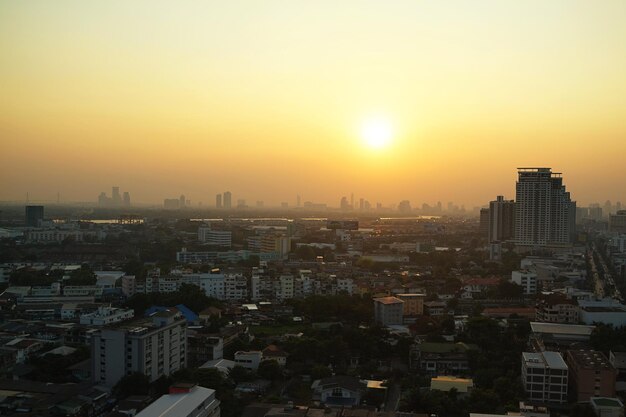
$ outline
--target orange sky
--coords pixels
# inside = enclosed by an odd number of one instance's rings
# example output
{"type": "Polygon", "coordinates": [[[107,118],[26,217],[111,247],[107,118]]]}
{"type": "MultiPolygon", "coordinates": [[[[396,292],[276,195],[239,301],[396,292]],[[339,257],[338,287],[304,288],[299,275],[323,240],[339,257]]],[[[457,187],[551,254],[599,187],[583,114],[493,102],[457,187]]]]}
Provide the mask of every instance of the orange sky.
{"type": "Polygon", "coordinates": [[[139,202],[158,202],[183,193],[194,202],[213,204],[215,193],[231,189],[235,200],[295,203],[295,197],[337,205],[342,194],[390,205],[407,198],[414,204],[454,201],[468,206],[481,205],[501,193],[512,199],[517,166],[550,166],[562,173],[574,199],[584,203],[609,199],[626,201],[626,1],[544,1],[308,1],[302,0],[205,2],[117,1],[95,2],[65,1],[0,2],[0,200],[23,200],[28,190],[32,199],[54,200],[58,191],[64,200],[95,201],[98,194],[116,184],[139,202]],[[358,132],[372,117],[387,120],[394,130],[389,146],[378,150],[368,146],[358,132]]]}

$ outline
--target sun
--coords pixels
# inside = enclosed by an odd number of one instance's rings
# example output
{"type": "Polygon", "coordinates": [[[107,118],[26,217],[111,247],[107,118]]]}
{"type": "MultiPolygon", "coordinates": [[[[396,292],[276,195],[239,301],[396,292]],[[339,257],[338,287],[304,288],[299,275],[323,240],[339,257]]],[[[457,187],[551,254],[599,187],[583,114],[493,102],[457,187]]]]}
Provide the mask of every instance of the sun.
{"type": "Polygon", "coordinates": [[[367,146],[374,149],[381,149],[386,148],[390,144],[393,134],[393,130],[391,124],[388,120],[380,118],[370,119],[364,122],[361,127],[361,137],[367,146]]]}

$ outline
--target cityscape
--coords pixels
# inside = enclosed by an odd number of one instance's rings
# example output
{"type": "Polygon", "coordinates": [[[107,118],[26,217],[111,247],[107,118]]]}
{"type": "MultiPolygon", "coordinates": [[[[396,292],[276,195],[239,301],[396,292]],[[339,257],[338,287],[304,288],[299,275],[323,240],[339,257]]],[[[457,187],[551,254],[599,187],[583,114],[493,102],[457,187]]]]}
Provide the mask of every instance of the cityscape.
{"type": "Polygon", "coordinates": [[[86,2],[0,2],[0,284],[0,417],[625,417],[626,392],[626,150],[626,2],[568,0],[508,2],[486,0],[309,2],[297,0],[86,2]]]}

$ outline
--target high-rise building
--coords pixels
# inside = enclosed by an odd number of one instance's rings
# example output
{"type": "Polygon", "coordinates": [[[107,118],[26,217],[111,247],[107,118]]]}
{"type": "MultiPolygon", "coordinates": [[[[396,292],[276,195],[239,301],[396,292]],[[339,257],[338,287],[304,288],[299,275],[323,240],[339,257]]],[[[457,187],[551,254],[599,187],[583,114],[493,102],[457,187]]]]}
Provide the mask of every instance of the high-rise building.
{"type": "Polygon", "coordinates": [[[515,226],[515,202],[512,200],[505,200],[503,196],[497,196],[496,200],[490,202],[489,211],[489,215],[488,236],[489,242],[504,241],[514,238],[515,226]]]}
{"type": "Polygon", "coordinates": [[[411,208],[410,201],[406,200],[402,200],[398,205],[398,211],[401,213],[407,214],[411,212],[412,209],[411,208]]]}
{"type": "Polygon", "coordinates": [[[119,188],[118,186],[113,186],[112,189],[112,204],[117,207],[121,206],[122,204],[122,199],[119,188]]]}
{"type": "Polygon", "coordinates": [[[570,195],[566,190],[560,173],[553,173],[550,168],[518,168],[518,180],[516,184],[515,240],[519,246],[546,246],[554,244],[559,245],[571,243],[574,237],[576,204],[571,200],[570,195]]]}
{"type": "Polygon", "coordinates": [[[39,227],[40,222],[44,219],[44,206],[27,205],[25,208],[25,223],[27,227],[39,227]]]}
{"type": "Polygon", "coordinates": [[[185,367],[186,363],[186,321],[180,312],[174,308],[152,314],[149,318],[123,322],[104,328],[93,335],[91,340],[92,356],[92,375],[94,382],[110,387],[116,384],[121,378],[134,372],[138,372],[147,376],[151,382],[185,367]]]}
{"type": "Polygon", "coordinates": [[[221,209],[222,207],[222,196],[221,194],[217,194],[216,197],[216,208],[221,209]]]}
{"type": "Polygon", "coordinates": [[[489,234],[489,225],[490,217],[489,208],[481,208],[479,214],[479,233],[484,236],[488,236],[489,234]]]}
{"type": "Polygon", "coordinates": [[[131,201],[129,192],[124,192],[123,195],[123,203],[124,207],[130,207],[131,205],[131,201]]]}
{"type": "Polygon", "coordinates": [[[181,195],[179,198],[179,204],[180,208],[182,208],[186,207],[186,199],[184,195],[181,195]]]}
{"type": "Polygon", "coordinates": [[[297,198],[296,206],[298,207],[301,207],[301,197],[298,193],[297,198]]]}
{"type": "Polygon", "coordinates": [[[232,207],[232,195],[230,191],[227,191],[223,193],[223,204],[225,209],[231,209],[232,207]]]}

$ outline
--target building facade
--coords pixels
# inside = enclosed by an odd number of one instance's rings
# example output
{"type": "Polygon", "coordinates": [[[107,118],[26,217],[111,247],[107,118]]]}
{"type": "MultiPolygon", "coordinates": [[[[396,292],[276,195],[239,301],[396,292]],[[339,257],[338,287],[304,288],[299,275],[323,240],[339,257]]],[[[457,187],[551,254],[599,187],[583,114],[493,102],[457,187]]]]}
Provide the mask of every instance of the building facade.
{"type": "Polygon", "coordinates": [[[522,352],[522,383],[531,402],[546,403],[555,403],[562,404],[567,402],[568,388],[568,366],[559,352],[544,351],[542,352],[522,352]]]}

